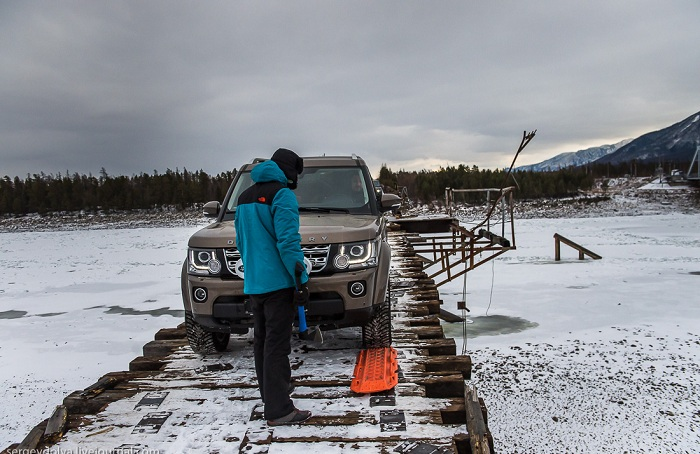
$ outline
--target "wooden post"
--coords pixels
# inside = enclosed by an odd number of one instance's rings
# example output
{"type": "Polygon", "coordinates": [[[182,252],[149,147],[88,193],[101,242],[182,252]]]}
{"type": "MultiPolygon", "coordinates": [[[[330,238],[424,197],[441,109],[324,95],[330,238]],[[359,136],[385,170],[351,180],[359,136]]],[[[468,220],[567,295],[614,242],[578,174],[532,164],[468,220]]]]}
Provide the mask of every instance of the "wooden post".
{"type": "Polygon", "coordinates": [[[555,239],[555,261],[560,261],[561,257],[560,250],[560,241],[556,233],[554,237],[555,239]]]}

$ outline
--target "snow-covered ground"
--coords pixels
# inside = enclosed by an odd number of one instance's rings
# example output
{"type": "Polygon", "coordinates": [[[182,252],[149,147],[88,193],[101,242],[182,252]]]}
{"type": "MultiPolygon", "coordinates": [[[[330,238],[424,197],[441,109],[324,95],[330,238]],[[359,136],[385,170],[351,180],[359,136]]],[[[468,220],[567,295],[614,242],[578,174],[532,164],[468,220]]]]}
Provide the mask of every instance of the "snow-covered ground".
{"type": "MultiPolygon", "coordinates": [[[[700,452],[700,298],[700,214],[643,210],[644,215],[522,220],[516,222],[517,249],[470,273],[467,279],[467,303],[470,308],[466,349],[474,361],[473,379],[485,400],[498,452],[610,452],[700,452]],[[554,233],[559,233],[603,256],[603,260],[578,260],[576,251],[562,245],[563,261],[554,263],[554,233]]],[[[179,277],[187,239],[197,226],[120,229],[102,226],[98,229],[0,233],[0,395],[0,449],[21,440],[35,424],[48,416],[67,394],[92,384],[105,372],[128,369],[128,364],[161,327],[174,327],[182,320],[179,277]]],[[[457,313],[457,301],[462,299],[462,279],[439,288],[446,309],[457,313]]],[[[461,344],[462,324],[451,324],[444,327],[461,344]]]]}
{"type": "MultiPolygon", "coordinates": [[[[700,215],[669,214],[641,216],[574,219],[534,219],[517,222],[517,249],[469,273],[467,280],[467,304],[470,309],[466,345],[474,363],[473,378],[489,409],[489,425],[500,453],[627,452],[700,453],[700,221],[700,215]],[[562,244],[562,261],[554,262],[554,233],[560,234],[603,256],[602,260],[578,260],[578,252],[562,244]]],[[[450,283],[440,288],[446,309],[459,313],[456,302],[463,298],[463,281],[450,283]]],[[[462,324],[445,325],[445,331],[462,340],[462,324]]]]}
{"type": "Polygon", "coordinates": [[[186,253],[187,239],[198,227],[121,229],[105,228],[88,230],[0,233],[0,267],[3,271],[0,286],[0,402],[0,449],[22,440],[31,428],[50,415],[68,393],[90,386],[105,373],[128,369],[129,361],[142,354],[142,348],[160,328],[177,326],[183,319],[179,282],[180,269],[186,253]]]}

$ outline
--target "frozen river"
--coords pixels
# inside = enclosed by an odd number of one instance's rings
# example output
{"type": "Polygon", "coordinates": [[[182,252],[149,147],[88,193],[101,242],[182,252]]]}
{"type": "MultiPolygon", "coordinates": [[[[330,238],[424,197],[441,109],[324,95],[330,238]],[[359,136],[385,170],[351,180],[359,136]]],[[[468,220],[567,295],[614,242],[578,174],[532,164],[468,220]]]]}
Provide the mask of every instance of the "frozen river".
{"type": "MultiPolygon", "coordinates": [[[[475,362],[473,377],[489,408],[489,424],[499,452],[700,452],[700,400],[698,393],[700,346],[700,215],[667,214],[661,215],[572,219],[530,219],[516,222],[517,249],[469,273],[467,281],[467,302],[473,324],[467,325],[466,349],[475,362]],[[603,260],[578,260],[576,251],[562,247],[563,261],[554,263],[554,233],[559,233],[603,256],[603,260]]],[[[182,321],[179,276],[188,238],[198,227],[149,228],[0,233],[0,263],[3,273],[0,289],[0,448],[21,440],[36,423],[49,416],[66,394],[94,383],[105,372],[125,370],[159,328],[176,326],[182,321]]],[[[439,288],[446,309],[456,313],[465,283],[460,279],[439,288]]],[[[462,345],[462,324],[444,326],[462,345]]]]}

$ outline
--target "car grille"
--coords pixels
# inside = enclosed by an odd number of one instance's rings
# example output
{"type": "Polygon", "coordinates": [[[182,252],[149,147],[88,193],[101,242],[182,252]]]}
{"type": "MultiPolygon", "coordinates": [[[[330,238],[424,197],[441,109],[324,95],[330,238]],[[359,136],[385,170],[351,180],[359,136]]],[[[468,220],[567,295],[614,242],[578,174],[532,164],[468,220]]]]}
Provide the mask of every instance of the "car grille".
{"type": "MultiPolygon", "coordinates": [[[[326,266],[328,262],[328,257],[330,249],[330,245],[312,245],[308,246],[301,246],[305,257],[312,263],[312,273],[316,273],[322,271],[326,266]]],[[[224,248],[224,254],[226,261],[226,267],[231,274],[235,274],[234,266],[240,259],[240,252],[235,248],[224,248]]]]}
{"type": "Polygon", "coordinates": [[[305,258],[309,259],[312,265],[312,269],[311,272],[319,272],[323,270],[327,265],[330,248],[330,245],[314,245],[310,246],[302,246],[302,250],[304,254],[305,258]]]}

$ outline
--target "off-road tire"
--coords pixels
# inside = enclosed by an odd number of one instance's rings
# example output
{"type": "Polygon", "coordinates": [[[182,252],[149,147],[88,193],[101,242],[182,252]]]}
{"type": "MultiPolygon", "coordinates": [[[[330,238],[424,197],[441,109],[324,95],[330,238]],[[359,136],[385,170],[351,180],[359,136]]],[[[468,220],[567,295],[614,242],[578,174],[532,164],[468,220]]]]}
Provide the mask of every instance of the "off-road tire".
{"type": "Polygon", "coordinates": [[[377,348],[390,347],[392,342],[391,310],[390,291],[387,287],[385,301],[379,307],[372,317],[362,328],[362,342],[364,348],[377,348]]]}
{"type": "Polygon", "coordinates": [[[203,355],[211,354],[225,351],[230,339],[230,333],[215,333],[207,331],[195,321],[191,313],[187,312],[185,314],[186,335],[191,348],[196,353],[203,355]]]}

